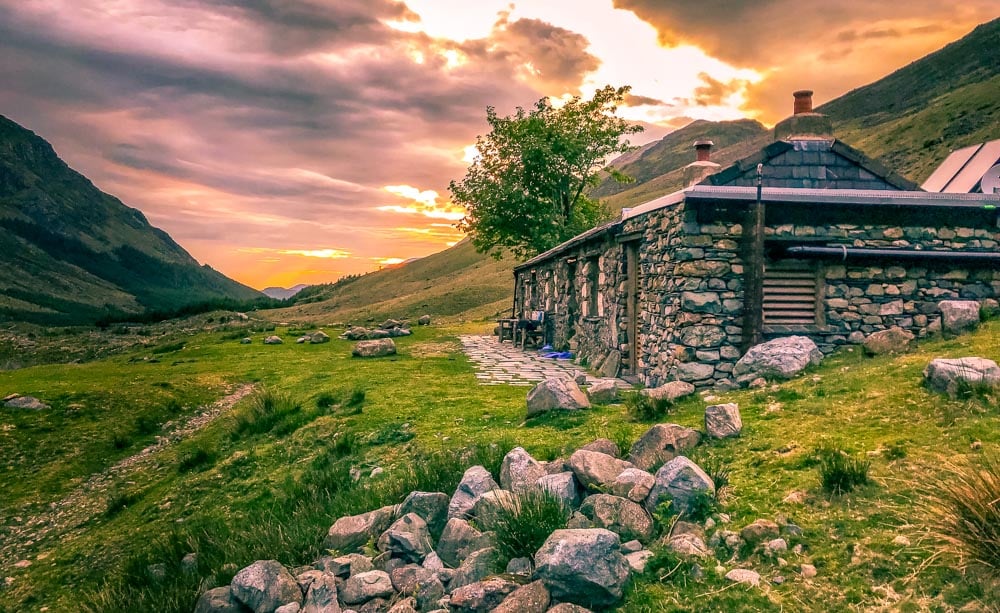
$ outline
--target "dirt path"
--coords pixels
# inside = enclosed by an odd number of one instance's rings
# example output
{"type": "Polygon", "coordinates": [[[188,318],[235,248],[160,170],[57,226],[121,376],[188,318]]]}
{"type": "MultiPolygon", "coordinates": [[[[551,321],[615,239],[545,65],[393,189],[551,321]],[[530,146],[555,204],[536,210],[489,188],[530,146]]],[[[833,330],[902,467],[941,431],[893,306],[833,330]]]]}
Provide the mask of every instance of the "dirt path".
{"type": "Polygon", "coordinates": [[[184,421],[165,425],[165,431],[154,444],[102,471],[93,475],[61,500],[50,503],[48,509],[15,525],[7,526],[8,534],[0,545],[0,569],[6,569],[18,563],[23,564],[22,557],[34,547],[55,537],[63,538],[82,532],[86,523],[106,510],[106,494],[114,484],[155,463],[158,455],[162,450],[190,436],[216,419],[253,391],[253,384],[244,384],[232,390],[228,394],[184,421]]]}

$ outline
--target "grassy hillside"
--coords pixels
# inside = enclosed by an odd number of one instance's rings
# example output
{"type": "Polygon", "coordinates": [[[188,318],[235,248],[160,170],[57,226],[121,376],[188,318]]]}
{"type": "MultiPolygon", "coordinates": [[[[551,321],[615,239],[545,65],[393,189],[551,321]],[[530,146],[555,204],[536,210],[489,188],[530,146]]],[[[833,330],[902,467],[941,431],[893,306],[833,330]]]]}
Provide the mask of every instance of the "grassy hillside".
{"type": "MultiPolygon", "coordinates": [[[[413,337],[399,339],[399,357],[362,361],[349,358],[349,342],[299,346],[290,341],[302,331],[279,328],[286,345],[263,346],[264,326],[159,337],[153,346],[88,364],[40,366],[0,374],[0,396],[13,392],[32,394],[53,405],[41,412],[0,409],[0,490],[0,611],[49,610],[190,612],[200,591],[229,581],[236,571],[257,559],[276,559],[292,568],[321,556],[323,535],[336,517],[398,502],[412,489],[452,492],[465,466],[478,461],[495,471],[504,452],[519,444],[540,459],[554,459],[601,435],[629,446],[651,423],[632,421],[621,404],[524,421],[525,388],[477,385],[472,366],[460,351],[455,334],[477,328],[417,328],[413,337]],[[386,469],[380,478],[351,479],[352,467],[367,475],[375,465],[386,469]],[[141,456],[139,452],[158,440],[174,441],[141,456]],[[180,560],[193,552],[198,558],[186,572],[180,560]],[[242,346],[235,339],[249,332],[256,343],[242,346]],[[196,416],[206,424],[199,429],[184,426],[196,416]],[[206,421],[203,406],[219,417],[206,421]]],[[[732,587],[705,562],[702,580],[683,573],[651,573],[636,580],[620,609],[627,612],[811,610],[987,611],[998,605],[996,585],[978,569],[959,570],[958,559],[939,552],[932,531],[936,524],[923,508],[937,481],[948,477],[947,463],[992,457],[1000,447],[1000,408],[991,397],[952,402],[921,387],[921,370],[933,357],[979,355],[1000,361],[1000,321],[992,322],[974,335],[924,342],[916,353],[900,357],[863,358],[858,351],[844,351],[792,382],[764,389],[727,392],[711,402],[738,402],[745,422],[741,438],[703,444],[691,455],[694,461],[728,471],[730,486],[720,502],[735,531],[758,518],[785,519],[801,527],[803,554],[785,553],[789,566],[751,551],[716,552],[722,567],[753,567],[763,575],[761,588],[732,587]],[[871,483],[847,495],[831,496],[821,489],[816,459],[821,448],[840,448],[871,461],[871,483]],[[806,581],[795,571],[800,563],[814,564],[819,575],[806,581]]],[[[706,400],[691,398],[676,406],[665,420],[700,429],[706,400]]]]}
{"type": "Polygon", "coordinates": [[[164,232],[151,226],[140,212],[125,206],[119,200],[98,190],[90,181],[64,164],[47,142],[7,118],[0,116],[0,318],[55,324],[88,322],[112,313],[137,313],[147,310],[168,310],[192,303],[224,298],[247,300],[260,297],[259,292],[235,282],[207,266],[201,266],[164,232]]]}

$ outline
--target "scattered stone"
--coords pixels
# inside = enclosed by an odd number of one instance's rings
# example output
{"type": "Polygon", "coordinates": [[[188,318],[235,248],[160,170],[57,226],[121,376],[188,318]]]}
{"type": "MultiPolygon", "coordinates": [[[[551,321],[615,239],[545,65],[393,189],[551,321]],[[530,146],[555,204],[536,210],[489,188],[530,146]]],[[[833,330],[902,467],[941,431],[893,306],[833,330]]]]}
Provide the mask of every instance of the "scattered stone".
{"type": "Polygon", "coordinates": [[[436,551],[441,560],[446,564],[452,567],[458,567],[471,553],[492,546],[491,533],[483,533],[471,526],[466,520],[459,518],[452,518],[448,522],[437,544],[436,551]]]}
{"type": "Polygon", "coordinates": [[[201,595],[196,604],[194,613],[240,613],[246,610],[243,604],[237,599],[233,595],[229,586],[225,586],[208,590],[201,595]]]}
{"type": "Polygon", "coordinates": [[[980,306],[977,301],[969,300],[945,300],[938,304],[942,316],[941,320],[942,328],[945,333],[958,334],[973,330],[980,324],[980,306]]]}
{"type": "Polygon", "coordinates": [[[451,599],[449,603],[449,609],[454,613],[484,613],[492,610],[496,607],[518,588],[518,584],[500,577],[494,577],[466,585],[455,590],[451,594],[451,599]]]}
{"type": "Polygon", "coordinates": [[[758,519],[746,526],[740,531],[740,535],[743,540],[752,545],[756,545],[766,540],[776,539],[779,535],[779,527],[775,522],[765,519],[758,519]]]}
{"type": "Polygon", "coordinates": [[[182,572],[189,574],[197,574],[198,568],[198,554],[194,552],[185,555],[180,562],[182,572]]]}
{"type": "Polygon", "coordinates": [[[692,384],[685,381],[671,381],[659,387],[643,389],[640,393],[655,400],[664,400],[672,403],[684,397],[694,394],[696,387],[692,384]]]}
{"type": "Polygon", "coordinates": [[[641,542],[637,540],[632,540],[626,542],[621,545],[621,550],[623,554],[634,553],[643,549],[643,546],[641,542]]]}
{"type": "Polygon", "coordinates": [[[643,507],[636,503],[621,497],[605,494],[597,494],[586,497],[580,508],[580,512],[593,522],[594,527],[607,529],[617,534],[624,540],[636,539],[643,542],[647,541],[653,536],[654,526],[652,520],[643,507]]]}
{"type": "Polygon", "coordinates": [[[321,344],[326,343],[330,341],[330,336],[323,331],[322,330],[318,330],[308,337],[310,344],[321,344]]]}
{"type": "Polygon", "coordinates": [[[548,492],[563,502],[567,508],[574,508],[578,505],[580,497],[580,489],[573,472],[568,471],[542,476],[536,482],[536,486],[543,490],[548,492]]]}
{"type": "Polygon", "coordinates": [[[231,590],[234,597],[257,613],[270,613],[282,605],[301,602],[302,594],[297,581],[285,567],[275,560],[263,560],[256,562],[238,572],[231,582],[231,590]]]}
{"type": "Polygon", "coordinates": [[[550,595],[542,581],[536,581],[519,587],[504,599],[500,605],[493,609],[492,613],[545,613],[550,603],[550,595]]]}
{"type": "Polygon", "coordinates": [[[424,492],[414,491],[409,494],[400,505],[398,513],[402,516],[410,513],[414,513],[424,520],[431,534],[440,534],[447,521],[449,498],[446,494],[437,492],[424,492]]]}
{"type": "Polygon", "coordinates": [[[589,386],[586,393],[591,403],[599,405],[610,404],[617,402],[618,398],[618,387],[615,379],[599,379],[589,386]]]}
{"type": "Polygon", "coordinates": [[[392,506],[388,506],[363,514],[339,518],[330,528],[324,544],[326,548],[336,550],[340,552],[352,552],[366,543],[370,540],[377,539],[392,523],[396,509],[392,506]]]}
{"type": "Polygon", "coordinates": [[[647,472],[637,468],[628,468],[618,475],[612,484],[610,490],[613,495],[625,497],[634,502],[643,502],[648,496],[655,483],[655,479],[653,475],[647,472]]]}
{"type": "Polygon", "coordinates": [[[580,449],[573,453],[568,462],[569,467],[582,485],[587,488],[604,489],[609,488],[623,471],[629,468],[634,468],[633,464],[613,457],[607,454],[580,449]]]}
{"type": "Polygon", "coordinates": [[[767,380],[762,377],[756,377],[748,384],[748,388],[753,389],[761,389],[767,387],[767,380]]]}
{"type": "Polygon", "coordinates": [[[655,512],[657,506],[664,500],[672,500],[672,509],[682,513],[688,508],[689,501],[700,492],[705,492],[710,495],[715,495],[715,485],[709,476],[697,465],[685,456],[678,456],[668,462],[658,470],[655,476],[655,483],[646,502],[646,509],[651,513],[655,512]]]}
{"type": "Polygon", "coordinates": [[[379,326],[380,329],[388,331],[393,329],[402,327],[404,322],[390,318],[385,321],[384,323],[379,326]]]}
{"type": "Polygon", "coordinates": [[[648,561],[650,559],[654,556],[653,552],[646,550],[640,550],[640,551],[629,553],[625,555],[626,561],[632,571],[637,574],[641,574],[645,572],[645,568],[648,561]]]}
{"type": "Polygon", "coordinates": [[[712,555],[711,552],[700,537],[694,534],[685,533],[671,536],[667,542],[667,547],[673,551],[682,555],[698,557],[708,557],[712,555]]]}
{"type": "Polygon", "coordinates": [[[274,345],[283,344],[283,340],[279,337],[275,335],[270,335],[265,338],[263,342],[266,345],[274,345]]]}
{"type": "Polygon", "coordinates": [[[495,572],[497,550],[491,547],[473,552],[464,560],[448,583],[449,590],[453,591],[459,588],[482,580],[495,572]]]}
{"type": "Polygon", "coordinates": [[[538,383],[527,395],[527,417],[530,418],[554,409],[573,410],[581,409],[590,407],[590,403],[586,396],[576,383],[572,380],[560,378],[551,378],[538,383]]]}
{"type": "Polygon", "coordinates": [[[910,546],[911,542],[907,537],[902,535],[898,535],[892,540],[893,544],[900,546],[910,546]]]}
{"type": "Polygon", "coordinates": [[[1000,368],[995,361],[978,357],[966,357],[955,359],[933,359],[923,372],[925,383],[932,390],[945,393],[952,398],[956,398],[964,391],[981,386],[1000,386],[1000,368]]]}
{"type": "Polygon", "coordinates": [[[750,348],[734,366],[733,375],[738,383],[745,384],[759,377],[767,379],[790,379],[808,366],[819,364],[823,355],[814,342],[806,336],[788,336],[774,339],[750,348]]]}
{"type": "Polygon", "coordinates": [[[418,563],[422,561],[426,555],[433,550],[431,537],[425,521],[415,513],[408,513],[397,520],[381,535],[377,543],[379,551],[388,552],[393,556],[408,561],[418,563]]]}
{"type": "Polygon", "coordinates": [[[619,537],[612,532],[602,529],[576,530],[554,530],[535,555],[537,567],[536,574],[549,589],[552,596],[559,600],[578,603],[583,602],[596,606],[608,606],[616,603],[621,599],[625,585],[629,577],[629,566],[620,551],[619,537]]]}
{"type": "Polygon", "coordinates": [[[582,450],[593,451],[606,454],[616,458],[619,457],[620,452],[617,444],[610,440],[605,438],[599,438],[581,447],[582,450]]]}
{"type": "Polygon", "coordinates": [[[388,611],[388,613],[417,613],[417,603],[415,598],[409,597],[410,598],[405,598],[394,605],[388,611]]]}
{"type": "Polygon", "coordinates": [[[4,403],[7,408],[30,410],[42,410],[51,409],[50,405],[46,404],[35,397],[29,396],[23,396],[17,395],[4,403]]]}
{"type": "Polygon", "coordinates": [[[788,550],[787,542],[782,538],[776,538],[766,543],[764,547],[764,551],[766,555],[773,557],[788,550]]]}
{"type": "Polygon", "coordinates": [[[803,504],[807,501],[808,496],[807,492],[801,490],[797,490],[789,493],[783,498],[782,502],[792,504],[803,504]]]}
{"type": "Polygon", "coordinates": [[[582,386],[586,385],[587,381],[587,375],[584,373],[579,373],[575,375],[574,380],[578,386],[582,386]]]}
{"type": "Polygon", "coordinates": [[[514,558],[509,561],[506,568],[506,573],[513,575],[521,575],[530,577],[533,573],[533,565],[530,558],[523,557],[521,558],[514,558]]]}
{"type": "Polygon", "coordinates": [[[369,338],[369,331],[362,327],[355,326],[347,329],[339,338],[346,340],[363,340],[369,338]]]}
{"type": "Polygon", "coordinates": [[[303,336],[296,339],[296,344],[304,344],[310,338],[307,336],[303,336]]]}
{"type": "Polygon", "coordinates": [[[392,596],[394,592],[390,576],[383,571],[375,570],[355,575],[346,580],[341,590],[341,599],[345,605],[360,604],[376,598],[387,598],[392,596]]]}
{"type": "Polygon", "coordinates": [[[760,583],[760,575],[755,571],[747,569],[734,569],[726,573],[725,578],[730,581],[736,583],[746,584],[754,587],[758,587],[760,583]]]}
{"type": "Polygon", "coordinates": [[[499,487],[487,470],[481,466],[473,466],[466,470],[449,503],[448,510],[448,518],[465,517],[471,512],[477,500],[484,494],[499,487]]]}
{"type": "Polygon", "coordinates": [[[817,575],[817,571],[814,565],[808,564],[802,564],[800,567],[800,573],[802,577],[807,579],[815,577],[817,575]]]}
{"type": "Polygon", "coordinates": [[[252,339],[248,337],[245,337],[240,340],[240,344],[252,344],[252,339]]]}
{"type": "Polygon", "coordinates": [[[711,437],[720,439],[740,436],[742,429],[742,422],[738,404],[732,403],[713,405],[706,407],[704,417],[706,432],[711,437]]]}
{"type": "Polygon", "coordinates": [[[382,357],[396,354],[396,346],[393,340],[389,338],[370,340],[359,341],[352,350],[353,357],[362,357],[366,358],[375,357],[382,357]]]}
{"type": "Polygon", "coordinates": [[[338,601],[337,578],[333,573],[312,570],[297,576],[300,589],[305,595],[302,607],[302,613],[341,613],[341,608],[338,601]]]}
{"type": "Polygon", "coordinates": [[[783,576],[779,575],[774,575],[776,576],[772,577],[771,582],[776,585],[780,585],[784,583],[785,580],[783,576]]]}
{"type": "Polygon", "coordinates": [[[388,331],[388,336],[393,338],[398,337],[408,336],[412,335],[412,331],[409,328],[402,327],[398,328],[394,328],[388,331]]]}
{"type": "Polygon", "coordinates": [[[913,350],[916,346],[915,335],[897,326],[893,326],[891,329],[874,332],[864,340],[863,347],[865,354],[873,356],[877,355],[905,353],[913,350]]]}
{"type": "Polygon", "coordinates": [[[471,514],[475,517],[476,524],[486,528],[494,526],[498,517],[506,509],[508,510],[517,508],[520,503],[513,493],[507,490],[501,489],[496,489],[485,493],[477,500],[471,514]]]}
{"type": "Polygon", "coordinates": [[[415,595],[417,607],[416,608],[421,611],[427,611],[435,607],[432,603],[438,603],[446,595],[446,591],[440,578],[436,575],[431,578],[429,583],[421,585],[420,589],[417,590],[415,595]]]}
{"type": "Polygon", "coordinates": [[[430,325],[431,321],[430,315],[424,314],[417,319],[418,326],[425,326],[430,325]]]}
{"type": "Polygon", "coordinates": [[[521,447],[516,447],[505,456],[502,462],[500,470],[500,484],[503,489],[518,492],[526,491],[534,487],[537,481],[546,475],[545,468],[521,447]]]}
{"type": "Polygon", "coordinates": [[[644,470],[651,470],[681,455],[686,451],[697,446],[702,436],[693,429],[675,424],[657,424],[652,427],[633,444],[628,459],[637,467],[644,470]]]}
{"type": "Polygon", "coordinates": [[[389,574],[392,585],[395,590],[404,596],[412,596],[431,584],[436,578],[434,572],[416,564],[409,564],[393,569],[389,574]]]}
{"type": "Polygon", "coordinates": [[[572,603],[560,603],[549,609],[547,613],[593,613],[588,609],[572,603]]]}

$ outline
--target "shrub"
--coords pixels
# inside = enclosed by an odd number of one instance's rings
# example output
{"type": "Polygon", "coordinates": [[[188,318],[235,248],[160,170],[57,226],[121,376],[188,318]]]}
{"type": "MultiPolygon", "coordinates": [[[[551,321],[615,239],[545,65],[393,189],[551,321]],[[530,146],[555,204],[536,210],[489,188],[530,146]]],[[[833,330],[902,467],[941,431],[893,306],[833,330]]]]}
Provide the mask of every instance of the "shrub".
{"type": "Polygon", "coordinates": [[[565,527],[570,515],[569,509],[558,499],[545,490],[531,490],[526,492],[513,494],[510,498],[498,498],[493,518],[485,528],[494,532],[496,536],[496,545],[502,567],[513,558],[527,557],[533,559],[534,555],[552,532],[565,527]]]}
{"type": "Polygon", "coordinates": [[[659,419],[667,415],[673,404],[671,401],[665,398],[659,398],[655,399],[649,396],[642,394],[641,391],[634,391],[623,394],[623,403],[625,406],[627,414],[634,420],[639,421],[649,421],[659,419]]]}
{"type": "Polygon", "coordinates": [[[819,469],[822,487],[827,492],[836,495],[840,495],[854,490],[857,486],[866,485],[869,481],[870,460],[852,457],[844,451],[839,449],[826,448],[819,451],[819,469]]]}
{"type": "Polygon", "coordinates": [[[114,449],[118,450],[122,450],[127,448],[132,445],[132,441],[130,437],[123,433],[114,434],[111,442],[114,449]]]}
{"type": "Polygon", "coordinates": [[[239,412],[233,433],[233,439],[245,434],[254,435],[267,433],[277,429],[278,424],[284,425],[280,430],[286,434],[298,427],[302,422],[291,418],[302,416],[300,404],[295,401],[288,395],[270,390],[262,390],[253,395],[249,404],[239,412]]]}
{"type": "Polygon", "coordinates": [[[956,555],[961,559],[977,562],[995,571],[1000,570],[1000,462],[995,455],[963,464],[946,464],[946,470],[927,487],[924,503],[934,520],[934,529],[947,551],[956,555]]]}

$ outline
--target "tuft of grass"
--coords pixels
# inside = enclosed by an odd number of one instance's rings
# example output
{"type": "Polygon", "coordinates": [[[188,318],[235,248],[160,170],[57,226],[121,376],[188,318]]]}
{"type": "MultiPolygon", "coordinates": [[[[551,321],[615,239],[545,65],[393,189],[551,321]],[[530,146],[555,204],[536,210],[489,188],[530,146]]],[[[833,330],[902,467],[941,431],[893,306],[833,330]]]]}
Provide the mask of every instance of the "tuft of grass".
{"type": "Polygon", "coordinates": [[[132,441],[130,437],[123,433],[117,433],[113,435],[111,442],[112,447],[116,450],[123,450],[128,448],[132,445],[132,441]]]}
{"type": "Polygon", "coordinates": [[[192,450],[182,454],[179,459],[177,468],[179,473],[185,473],[197,470],[203,470],[213,465],[217,458],[217,454],[213,451],[204,447],[199,446],[192,450]]]}
{"type": "Polygon", "coordinates": [[[721,460],[709,458],[699,465],[712,480],[715,486],[715,494],[716,500],[721,502],[730,489],[730,469],[728,465],[721,460]]]}
{"type": "Polygon", "coordinates": [[[407,442],[413,439],[415,435],[410,428],[409,424],[395,422],[386,425],[372,435],[370,441],[371,445],[375,446],[391,444],[399,444],[407,442]]]}
{"type": "Polygon", "coordinates": [[[159,431],[161,426],[160,422],[153,418],[146,415],[142,415],[135,419],[134,425],[135,431],[141,436],[147,436],[159,431]]]}
{"type": "Polygon", "coordinates": [[[641,391],[631,391],[623,394],[623,403],[630,418],[636,421],[651,421],[660,419],[667,415],[673,406],[672,402],[665,398],[655,398],[642,394],[641,391]]]}
{"type": "Polygon", "coordinates": [[[495,540],[501,566],[505,566],[512,559],[522,557],[534,558],[536,552],[554,530],[564,528],[571,513],[560,500],[545,490],[531,490],[526,492],[516,493],[508,499],[498,498],[494,516],[485,528],[494,532],[496,536],[495,540]]]}
{"type": "Polygon", "coordinates": [[[871,462],[863,458],[855,458],[841,449],[829,448],[819,450],[819,470],[822,488],[827,492],[836,495],[840,495],[852,491],[857,487],[868,484],[871,462]]]}
{"type": "Polygon", "coordinates": [[[301,405],[288,395],[271,390],[264,389],[254,394],[249,404],[240,411],[237,417],[232,435],[233,440],[249,435],[250,436],[274,432],[279,434],[292,432],[303,423],[298,419],[294,419],[302,416],[301,405]]]}
{"type": "Polygon", "coordinates": [[[340,397],[336,394],[331,392],[322,392],[317,396],[315,401],[317,408],[324,409],[329,409],[339,402],[340,397]]]}
{"type": "Polygon", "coordinates": [[[926,488],[924,505],[934,519],[932,530],[936,533],[946,552],[957,556],[960,560],[977,562],[995,572],[1000,571],[1000,459],[993,455],[975,461],[946,464],[945,471],[936,476],[926,488]]]}
{"type": "Polygon", "coordinates": [[[155,355],[175,352],[184,348],[186,344],[184,340],[165,344],[152,348],[151,353],[155,355]]]}
{"type": "Polygon", "coordinates": [[[116,516],[129,507],[130,507],[141,499],[141,494],[133,491],[125,490],[116,490],[111,493],[108,498],[104,514],[109,518],[116,516]]]}
{"type": "Polygon", "coordinates": [[[719,506],[716,496],[706,490],[696,490],[689,499],[685,510],[683,511],[682,516],[685,520],[697,523],[702,523],[718,510],[719,506]]]}

